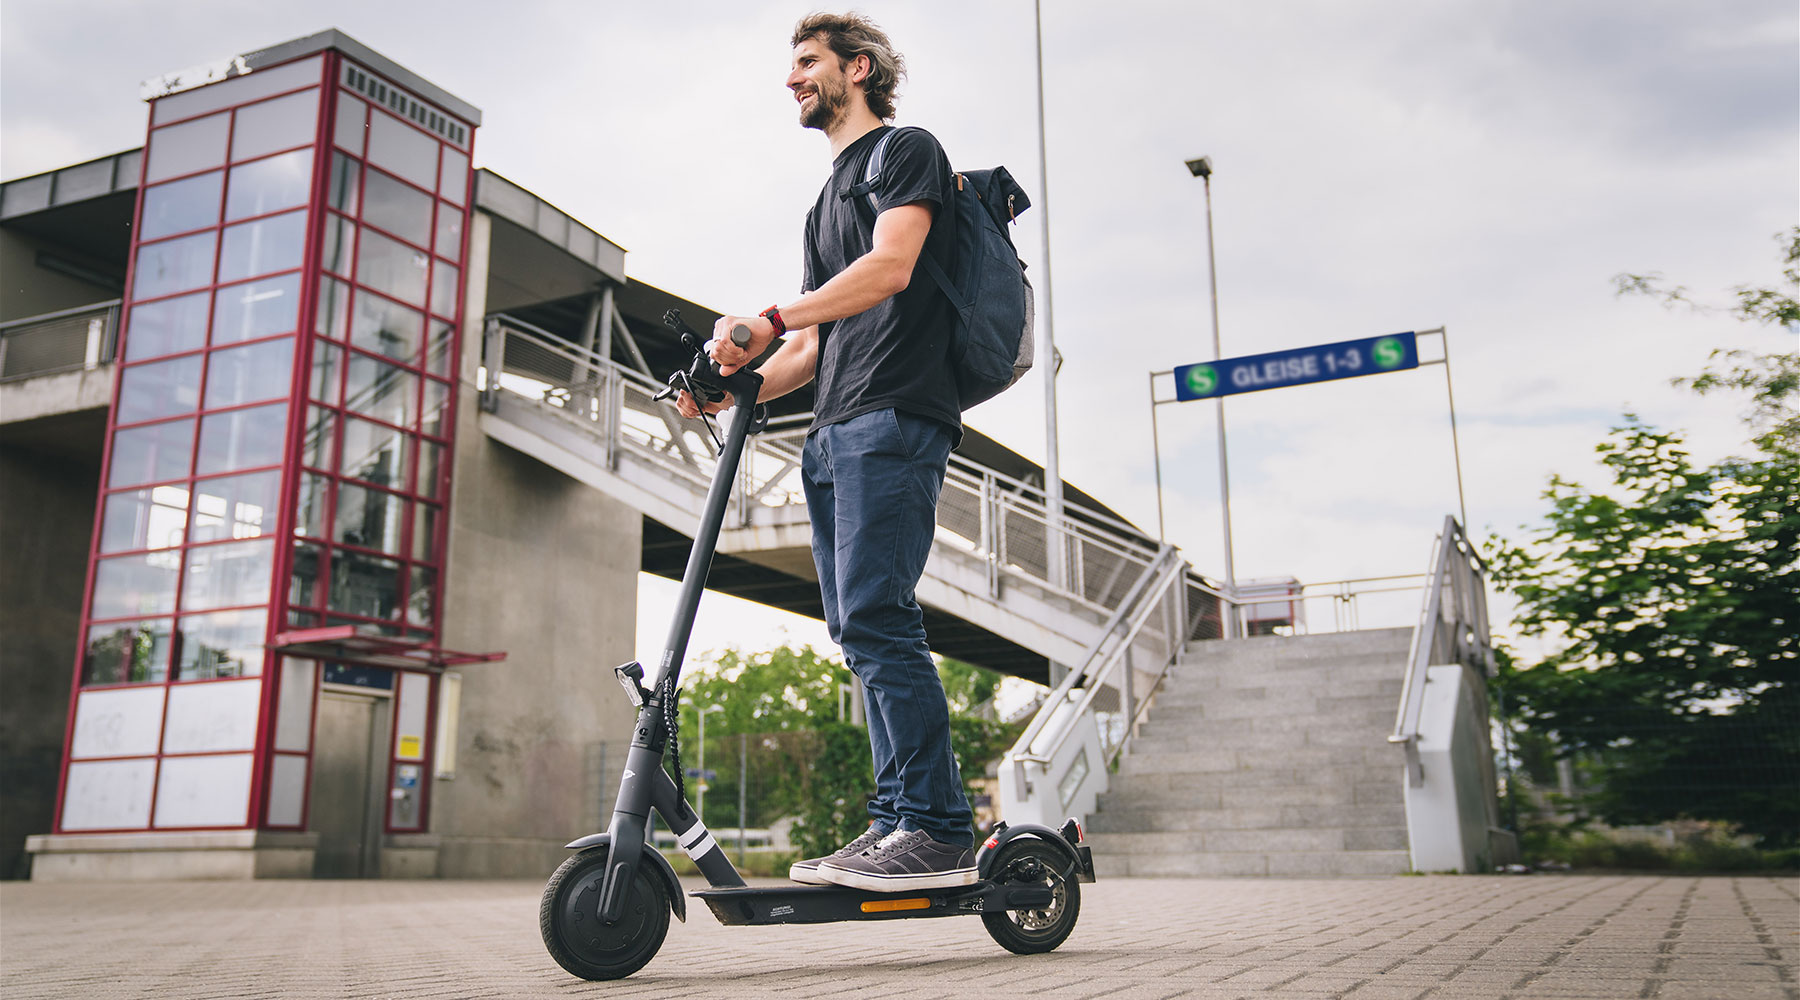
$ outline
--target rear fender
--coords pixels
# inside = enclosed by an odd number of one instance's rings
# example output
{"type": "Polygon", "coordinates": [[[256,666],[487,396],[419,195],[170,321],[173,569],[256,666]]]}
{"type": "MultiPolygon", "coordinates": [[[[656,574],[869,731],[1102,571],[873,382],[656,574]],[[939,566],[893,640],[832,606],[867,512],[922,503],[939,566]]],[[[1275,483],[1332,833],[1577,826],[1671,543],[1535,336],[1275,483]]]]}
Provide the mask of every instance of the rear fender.
{"type": "MultiPolygon", "coordinates": [[[[660,875],[667,889],[672,913],[679,921],[686,923],[686,899],[671,865],[661,852],[647,844],[641,856],[650,860],[651,867],[660,875]]],[[[605,847],[610,845],[610,833],[596,833],[581,838],[566,845],[567,850],[584,850],[594,847],[605,847]]]]}
{"type": "MultiPolygon", "coordinates": [[[[1065,865],[1073,865],[1076,879],[1082,882],[1094,882],[1094,876],[1090,850],[1083,844],[1071,841],[1080,834],[1078,826],[1072,836],[1069,832],[1060,832],[1038,824],[1024,823],[1011,826],[1001,821],[979,848],[976,859],[979,879],[987,879],[993,876],[992,866],[1002,847],[1011,840],[1020,837],[1032,837],[1046,842],[1062,855],[1065,865]]],[[[1074,823],[1065,824],[1065,831],[1074,823]]]]}

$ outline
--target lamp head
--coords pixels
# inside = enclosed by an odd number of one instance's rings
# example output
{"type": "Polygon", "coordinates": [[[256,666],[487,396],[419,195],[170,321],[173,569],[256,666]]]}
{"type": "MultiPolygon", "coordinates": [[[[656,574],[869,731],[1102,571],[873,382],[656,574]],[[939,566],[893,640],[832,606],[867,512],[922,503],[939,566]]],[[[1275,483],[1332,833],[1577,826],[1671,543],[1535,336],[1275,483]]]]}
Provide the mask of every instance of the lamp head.
{"type": "Polygon", "coordinates": [[[1192,175],[1201,178],[1209,178],[1212,172],[1210,157],[1204,156],[1195,159],[1187,160],[1186,165],[1192,175]]]}

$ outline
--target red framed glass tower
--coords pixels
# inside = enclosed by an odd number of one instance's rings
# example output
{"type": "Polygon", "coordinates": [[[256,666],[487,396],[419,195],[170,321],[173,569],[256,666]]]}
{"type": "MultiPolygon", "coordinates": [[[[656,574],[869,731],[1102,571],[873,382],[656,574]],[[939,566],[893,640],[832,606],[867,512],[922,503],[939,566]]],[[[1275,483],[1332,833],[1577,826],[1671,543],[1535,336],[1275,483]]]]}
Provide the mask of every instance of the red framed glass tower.
{"type": "Polygon", "coordinates": [[[115,396],[109,420],[57,809],[57,834],[307,829],[317,698],[331,670],[378,668],[391,694],[386,832],[422,831],[428,825],[435,667],[448,660],[438,640],[471,197],[471,148],[480,113],[333,31],[154,83],[132,243],[115,396]]]}

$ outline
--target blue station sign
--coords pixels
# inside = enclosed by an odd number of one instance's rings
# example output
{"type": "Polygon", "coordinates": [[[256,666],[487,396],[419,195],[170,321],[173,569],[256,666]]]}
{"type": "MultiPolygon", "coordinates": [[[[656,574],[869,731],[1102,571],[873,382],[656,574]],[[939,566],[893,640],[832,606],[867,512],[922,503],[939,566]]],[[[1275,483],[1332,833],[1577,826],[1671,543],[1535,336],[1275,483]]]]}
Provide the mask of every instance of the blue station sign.
{"type": "Polygon", "coordinates": [[[1419,360],[1414,331],[1182,366],[1174,370],[1177,400],[1186,401],[1417,368],[1419,360]]]}

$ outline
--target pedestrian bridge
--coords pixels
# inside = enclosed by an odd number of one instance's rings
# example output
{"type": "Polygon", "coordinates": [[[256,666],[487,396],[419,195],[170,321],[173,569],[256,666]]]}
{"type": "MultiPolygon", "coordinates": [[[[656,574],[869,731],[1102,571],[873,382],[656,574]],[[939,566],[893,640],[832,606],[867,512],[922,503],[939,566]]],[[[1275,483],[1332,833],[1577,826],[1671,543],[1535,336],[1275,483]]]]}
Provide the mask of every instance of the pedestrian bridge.
{"type": "MultiPolygon", "coordinates": [[[[1169,572],[1158,543],[1111,513],[1074,503],[1061,519],[1050,518],[1041,488],[981,460],[983,454],[1022,461],[976,431],[969,431],[950,464],[939,506],[937,535],[918,592],[934,651],[1017,676],[1048,682],[1048,663],[1076,664],[1102,641],[1110,620],[1153,570],[1169,572]]],[[[509,314],[488,316],[482,344],[480,429],[489,436],[645,513],[645,570],[678,578],[716,465],[718,445],[701,422],[681,419],[670,402],[651,400],[664,384],[653,372],[653,355],[673,369],[673,350],[606,301],[599,303],[596,335],[587,346],[509,314]]],[[[816,617],[822,615],[810,550],[810,528],[799,480],[800,454],[811,413],[776,411],[766,432],[753,436],[732,491],[709,588],[816,617]]],[[[1191,580],[1186,608],[1172,602],[1131,641],[1147,680],[1187,637],[1218,634],[1218,606],[1203,579],[1191,580]]]]}

